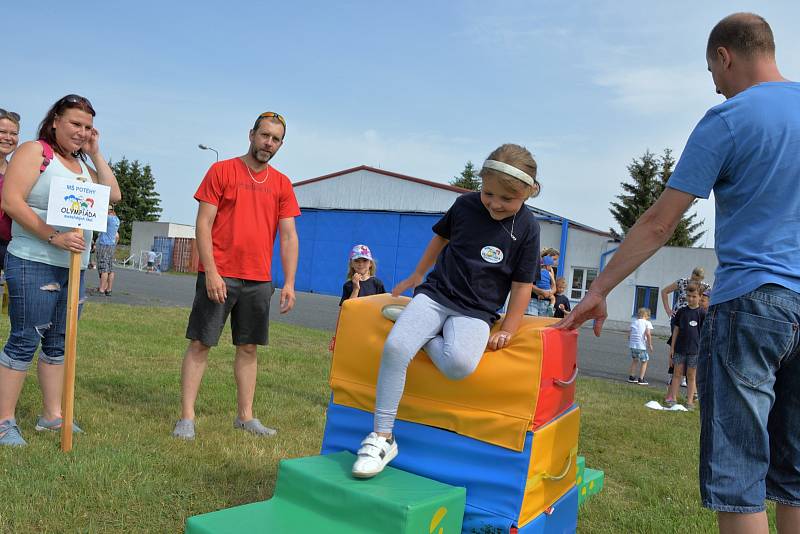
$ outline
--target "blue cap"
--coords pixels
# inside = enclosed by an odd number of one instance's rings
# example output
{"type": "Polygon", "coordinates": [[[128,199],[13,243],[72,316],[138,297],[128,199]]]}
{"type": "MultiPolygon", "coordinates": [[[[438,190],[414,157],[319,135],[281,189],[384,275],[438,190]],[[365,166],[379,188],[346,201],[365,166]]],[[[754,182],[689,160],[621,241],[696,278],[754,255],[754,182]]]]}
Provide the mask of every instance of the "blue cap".
{"type": "Polygon", "coordinates": [[[554,262],[552,257],[548,255],[549,256],[545,256],[542,260],[543,265],[547,266],[551,266],[555,263],[554,262]]]}

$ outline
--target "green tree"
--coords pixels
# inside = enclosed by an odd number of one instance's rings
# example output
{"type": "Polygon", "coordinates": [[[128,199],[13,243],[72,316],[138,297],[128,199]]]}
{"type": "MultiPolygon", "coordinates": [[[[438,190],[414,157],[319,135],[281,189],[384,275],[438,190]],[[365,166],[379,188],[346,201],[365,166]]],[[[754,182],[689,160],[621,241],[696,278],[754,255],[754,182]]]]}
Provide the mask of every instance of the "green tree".
{"type": "Polygon", "coordinates": [[[453,180],[449,182],[451,185],[475,191],[479,190],[481,182],[477,172],[472,162],[468,161],[466,164],[464,169],[459,176],[455,176],[453,180]]]}
{"type": "Polygon", "coordinates": [[[121,221],[120,232],[120,242],[124,244],[130,244],[133,221],[158,221],[161,212],[160,203],[160,195],[155,189],[155,181],[149,165],[143,165],[137,160],[129,161],[124,157],[115,163],[109,162],[121,189],[122,199],[114,208],[121,221]]]}
{"type": "MultiPolygon", "coordinates": [[[[612,202],[610,210],[614,218],[620,226],[621,232],[613,228],[609,230],[615,238],[622,239],[637,220],[658,198],[664,190],[676,163],[671,150],[666,148],[662,156],[657,156],[648,150],[639,158],[634,158],[631,164],[627,167],[631,181],[620,183],[624,193],[617,196],[618,202],[612,202]]],[[[670,246],[693,247],[706,231],[700,231],[705,221],[698,218],[696,212],[683,216],[672,236],[666,244],[670,246]]]]}

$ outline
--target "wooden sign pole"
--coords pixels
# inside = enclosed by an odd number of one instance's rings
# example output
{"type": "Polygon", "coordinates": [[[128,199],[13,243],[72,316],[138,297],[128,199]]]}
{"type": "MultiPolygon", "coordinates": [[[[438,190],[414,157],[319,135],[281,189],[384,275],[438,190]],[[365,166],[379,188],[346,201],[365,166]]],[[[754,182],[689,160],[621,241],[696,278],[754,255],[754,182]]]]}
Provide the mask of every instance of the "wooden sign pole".
{"type": "MultiPolygon", "coordinates": [[[[61,451],[66,452],[72,451],[74,410],[74,396],[76,368],[78,307],[80,295],[80,289],[81,253],[70,252],[70,259],[66,327],[64,374],[62,403],[61,451]]],[[[83,231],[77,228],[71,231],[78,233],[83,231]]],[[[90,242],[85,245],[90,247],[90,242]]]]}

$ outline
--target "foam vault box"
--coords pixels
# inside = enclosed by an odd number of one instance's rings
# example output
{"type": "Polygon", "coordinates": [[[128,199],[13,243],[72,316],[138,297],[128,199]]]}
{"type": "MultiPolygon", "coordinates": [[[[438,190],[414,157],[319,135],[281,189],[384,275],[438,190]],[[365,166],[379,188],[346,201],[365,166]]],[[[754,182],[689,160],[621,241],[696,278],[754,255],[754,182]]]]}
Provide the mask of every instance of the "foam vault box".
{"type": "MultiPolygon", "coordinates": [[[[397,421],[394,430],[400,452],[390,465],[399,469],[454,486],[466,487],[467,496],[464,523],[474,525],[480,524],[491,532],[500,532],[513,525],[524,526],[538,517],[575,486],[577,449],[579,433],[579,409],[575,407],[549,423],[532,432],[527,432],[524,449],[519,452],[437,428],[405,421],[397,421]],[[491,519],[491,525],[480,522],[491,519]]],[[[323,454],[345,450],[354,451],[358,449],[360,441],[372,427],[372,413],[330,403],[328,408],[322,448],[323,454]]]]}
{"type": "Polygon", "coordinates": [[[336,534],[381,534],[456,533],[461,532],[465,498],[465,490],[389,467],[371,480],[356,480],[349,473],[356,456],[345,452],[334,454],[281,461],[274,498],[268,501],[240,506],[189,518],[186,524],[186,534],[242,534],[247,533],[292,534],[303,533],[336,534]]]}
{"type": "MultiPolygon", "coordinates": [[[[398,412],[398,419],[446,429],[483,441],[519,451],[523,449],[527,432],[545,424],[572,406],[575,392],[577,333],[550,329],[555,319],[525,316],[519,329],[508,347],[498,351],[487,351],[473,374],[458,382],[446,378],[422,350],[409,365],[405,390],[398,412]]],[[[384,342],[393,324],[380,314],[382,307],[388,304],[406,303],[410,299],[384,294],[344,301],[337,326],[330,382],[335,403],[370,412],[374,411],[375,388],[384,342]]]]}

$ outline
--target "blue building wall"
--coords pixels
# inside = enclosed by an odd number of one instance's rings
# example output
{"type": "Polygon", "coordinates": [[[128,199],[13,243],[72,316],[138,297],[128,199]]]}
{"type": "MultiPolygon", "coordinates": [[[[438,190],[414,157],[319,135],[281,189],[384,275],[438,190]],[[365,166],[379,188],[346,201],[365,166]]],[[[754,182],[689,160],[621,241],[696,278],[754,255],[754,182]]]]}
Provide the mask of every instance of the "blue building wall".
{"type": "MultiPolygon", "coordinates": [[[[355,244],[365,244],[371,249],[377,265],[377,276],[389,291],[397,282],[411,274],[433,234],[431,228],[442,214],[424,214],[366,211],[302,209],[302,216],[295,219],[300,243],[300,253],[295,285],[295,290],[339,296],[346,278],[349,252],[355,244]]],[[[280,288],[285,280],[280,259],[279,238],[276,238],[272,267],[273,281],[280,288]]]]}

